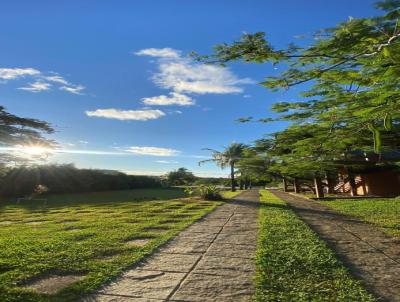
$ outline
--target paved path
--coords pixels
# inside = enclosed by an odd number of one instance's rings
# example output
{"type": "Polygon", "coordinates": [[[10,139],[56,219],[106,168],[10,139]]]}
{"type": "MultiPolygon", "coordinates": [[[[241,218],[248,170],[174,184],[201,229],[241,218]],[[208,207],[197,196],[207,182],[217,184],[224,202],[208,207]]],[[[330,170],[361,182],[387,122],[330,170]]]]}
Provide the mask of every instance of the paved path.
{"type": "Polygon", "coordinates": [[[400,301],[400,240],[386,235],[375,227],[369,224],[363,222],[355,218],[339,214],[333,210],[325,206],[301,197],[294,196],[290,194],[275,190],[270,191],[287,202],[300,218],[306,222],[337,254],[349,267],[353,274],[364,282],[369,289],[382,301],[400,301]]]}
{"type": "Polygon", "coordinates": [[[253,257],[256,247],[258,222],[257,224],[259,194],[257,190],[250,190],[242,193],[238,196],[220,207],[182,232],[165,246],[144,262],[123,274],[118,280],[99,291],[95,296],[86,299],[87,302],[158,301],[236,301],[250,301],[254,291],[253,278],[255,271],[253,257]]]}

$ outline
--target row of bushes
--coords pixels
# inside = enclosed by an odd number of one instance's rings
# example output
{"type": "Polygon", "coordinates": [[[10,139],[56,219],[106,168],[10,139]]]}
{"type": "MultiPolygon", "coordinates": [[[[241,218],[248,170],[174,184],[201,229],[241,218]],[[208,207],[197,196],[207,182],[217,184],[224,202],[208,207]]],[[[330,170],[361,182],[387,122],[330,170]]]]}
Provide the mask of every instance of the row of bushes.
{"type": "Polygon", "coordinates": [[[66,165],[46,165],[23,167],[16,168],[8,170],[0,179],[0,194],[3,196],[29,196],[35,192],[38,187],[45,187],[48,193],[69,193],[95,191],[120,190],[143,188],[156,188],[162,186],[161,180],[157,177],[128,175],[120,172],[89,169],[79,169],[70,164],[66,165]]]}

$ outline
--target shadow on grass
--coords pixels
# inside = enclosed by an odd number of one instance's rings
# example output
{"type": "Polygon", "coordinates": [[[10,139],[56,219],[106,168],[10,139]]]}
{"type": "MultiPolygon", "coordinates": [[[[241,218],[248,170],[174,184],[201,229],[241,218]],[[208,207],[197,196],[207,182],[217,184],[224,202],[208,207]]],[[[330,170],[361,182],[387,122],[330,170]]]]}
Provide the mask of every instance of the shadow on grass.
{"type": "Polygon", "coordinates": [[[28,212],[47,212],[50,210],[66,207],[85,205],[95,205],[93,204],[104,206],[126,202],[139,202],[157,200],[166,200],[187,197],[187,194],[180,188],[157,188],[153,189],[145,189],[125,190],[111,191],[89,192],[68,194],[46,195],[41,196],[41,200],[27,199],[17,203],[16,198],[4,201],[0,201],[0,213],[4,211],[11,206],[14,209],[22,209],[28,212]]]}

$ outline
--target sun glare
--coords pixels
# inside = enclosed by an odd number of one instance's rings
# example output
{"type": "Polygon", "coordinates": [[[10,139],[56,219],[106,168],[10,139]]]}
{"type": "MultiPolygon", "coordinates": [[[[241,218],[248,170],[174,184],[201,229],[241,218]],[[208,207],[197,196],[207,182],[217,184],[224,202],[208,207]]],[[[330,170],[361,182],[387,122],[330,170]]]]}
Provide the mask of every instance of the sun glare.
{"type": "Polygon", "coordinates": [[[27,146],[19,146],[15,148],[13,148],[13,151],[18,153],[23,156],[30,157],[40,157],[48,155],[53,152],[53,149],[42,146],[34,145],[31,145],[27,146]]]}
{"type": "Polygon", "coordinates": [[[23,147],[23,149],[22,151],[30,155],[43,155],[48,153],[52,151],[48,148],[43,147],[39,146],[26,146],[28,147],[23,147]]]}

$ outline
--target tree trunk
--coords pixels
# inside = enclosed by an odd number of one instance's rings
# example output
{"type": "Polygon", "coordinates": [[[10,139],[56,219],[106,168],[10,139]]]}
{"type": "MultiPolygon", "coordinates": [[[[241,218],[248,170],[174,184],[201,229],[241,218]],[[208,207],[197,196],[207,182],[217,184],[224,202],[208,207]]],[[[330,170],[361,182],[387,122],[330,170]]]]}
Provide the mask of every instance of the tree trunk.
{"type": "Polygon", "coordinates": [[[354,175],[350,169],[348,169],[348,176],[350,188],[350,192],[351,196],[355,196],[359,195],[357,193],[357,189],[354,175]]]}
{"type": "Polygon", "coordinates": [[[288,187],[287,180],[284,176],[283,178],[283,188],[284,192],[287,192],[288,191],[288,187]]]}
{"type": "Polygon", "coordinates": [[[334,194],[334,190],[337,179],[337,178],[335,179],[332,174],[327,173],[326,176],[326,181],[328,190],[328,194],[334,194]]]}
{"type": "Polygon", "coordinates": [[[231,191],[234,192],[236,191],[235,183],[234,168],[234,163],[231,163],[231,191]]]}
{"type": "Polygon", "coordinates": [[[240,190],[243,190],[244,184],[245,186],[243,179],[240,179],[239,182],[240,190]]]}
{"type": "Polygon", "coordinates": [[[320,177],[314,177],[314,179],[315,193],[317,198],[323,198],[324,196],[323,188],[322,186],[322,182],[320,177]]]}
{"type": "Polygon", "coordinates": [[[299,182],[297,178],[294,178],[293,184],[294,188],[294,192],[296,193],[300,193],[300,186],[299,182]]]}

